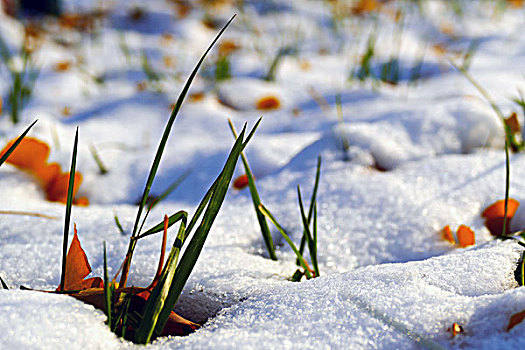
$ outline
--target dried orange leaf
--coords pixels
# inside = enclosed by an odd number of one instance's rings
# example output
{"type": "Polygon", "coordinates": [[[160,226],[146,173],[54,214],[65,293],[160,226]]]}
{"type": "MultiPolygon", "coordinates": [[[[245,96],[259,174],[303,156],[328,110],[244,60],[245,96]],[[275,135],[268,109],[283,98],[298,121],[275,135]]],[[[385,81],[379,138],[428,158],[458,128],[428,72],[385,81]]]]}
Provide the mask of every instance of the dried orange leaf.
{"type": "Polygon", "coordinates": [[[76,226],[74,224],[74,236],[66,257],[66,268],[64,282],[64,290],[80,290],[93,287],[93,285],[98,286],[102,280],[99,278],[91,278],[87,280],[83,279],[92,272],[86,255],[79,241],[76,226]]]}
{"type": "Polygon", "coordinates": [[[441,231],[442,238],[453,244],[455,244],[455,240],[453,236],[452,232],[449,225],[446,225],[441,231]]]}
{"type": "Polygon", "coordinates": [[[54,69],[57,72],[61,72],[68,71],[71,67],[72,63],[69,61],[63,61],[55,64],[54,69]]]}
{"type": "Polygon", "coordinates": [[[475,235],[473,231],[467,226],[465,225],[460,225],[457,231],[457,237],[459,246],[463,248],[470,246],[475,244],[475,235]]]}
{"type": "MultiPolygon", "coordinates": [[[[36,172],[46,165],[47,159],[49,157],[50,149],[46,143],[31,137],[25,137],[7,159],[6,162],[23,170],[34,171],[36,172]]],[[[17,139],[14,139],[7,144],[1,152],[0,156],[4,154],[14,143],[17,139]]]]}
{"type": "Polygon", "coordinates": [[[245,188],[247,185],[248,187],[248,178],[246,174],[243,174],[236,178],[233,183],[233,187],[238,190],[245,188]]]}
{"type": "Polygon", "coordinates": [[[507,332],[520,323],[525,319],[525,310],[520,311],[520,312],[513,314],[509,320],[509,321],[508,325],[506,329],[507,332]]]}
{"type": "MultiPolygon", "coordinates": [[[[69,182],[69,173],[63,173],[59,164],[55,163],[47,163],[50,151],[50,147],[45,143],[35,138],[27,137],[22,140],[17,148],[11,153],[6,162],[24,171],[28,172],[36,178],[44,189],[46,193],[46,199],[52,201],[66,203],[67,199],[67,193],[69,182]]],[[[80,172],[76,172],[75,177],[75,183],[73,192],[73,196],[75,196],[82,181],[82,176],[80,172]]],[[[85,198],[74,198],[73,204],[88,205],[89,201],[85,198]]],[[[4,148],[0,154],[1,157],[16,140],[11,140],[4,148]]]]}
{"type": "Polygon", "coordinates": [[[513,135],[514,134],[521,132],[521,127],[519,121],[515,112],[513,112],[509,117],[504,119],[505,124],[509,127],[513,135]]]}
{"type": "MultiPolygon", "coordinates": [[[[501,236],[503,229],[503,225],[505,214],[505,200],[499,200],[491,205],[485,209],[481,215],[485,220],[485,225],[494,236],[501,236]]],[[[507,219],[506,234],[510,233],[510,227],[509,223],[516,211],[519,205],[519,202],[509,197],[508,203],[507,214],[507,219]]]]}
{"type": "Polygon", "coordinates": [[[267,96],[269,97],[264,97],[257,101],[256,106],[257,110],[269,110],[276,109],[280,108],[280,102],[276,97],[272,96],[267,96]]]}

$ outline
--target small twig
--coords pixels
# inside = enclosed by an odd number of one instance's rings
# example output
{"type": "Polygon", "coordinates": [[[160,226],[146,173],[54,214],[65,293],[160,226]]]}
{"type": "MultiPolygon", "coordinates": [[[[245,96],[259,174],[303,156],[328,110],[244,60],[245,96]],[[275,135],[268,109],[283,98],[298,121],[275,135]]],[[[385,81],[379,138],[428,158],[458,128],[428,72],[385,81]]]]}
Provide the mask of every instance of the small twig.
{"type": "Polygon", "coordinates": [[[44,214],[32,212],[19,211],[13,210],[0,210],[0,215],[16,215],[27,216],[43,218],[52,220],[56,220],[60,219],[58,217],[44,214]]]}

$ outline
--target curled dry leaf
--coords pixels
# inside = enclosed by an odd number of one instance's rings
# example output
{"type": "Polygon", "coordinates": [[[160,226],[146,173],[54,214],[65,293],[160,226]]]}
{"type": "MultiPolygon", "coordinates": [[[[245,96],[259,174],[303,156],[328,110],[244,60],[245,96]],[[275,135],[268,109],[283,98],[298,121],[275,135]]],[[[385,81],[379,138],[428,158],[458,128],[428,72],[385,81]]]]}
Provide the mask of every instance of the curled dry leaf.
{"type": "MultiPolygon", "coordinates": [[[[50,147],[44,142],[32,137],[25,137],[7,159],[6,162],[20,169],[29,173],[36,178],[45,191],[47,200],[55,202],[60,202],[65,204],[67,201],[67,197],[69,178],[69,172],[63,174],[61,167],[58,163],[47,163],[50,152],[50,147]]],[[[79,205],[89,205],[89,200],[85,197],[77,197],[75,196],[82,182],[82,174],[76,171],[75,176],[73,194],[73,203],[79,205]]],[[[2,156],[16,140],[11,140],[0,153],[2,156]]]]}
{"type": "MultiPolygon", "coordinates": [[[[64,282],[64,291],[69,291],[82,290],[90,288],[103,288],[103,280],[99,277],[85,279],[91,272],[92,270],[85,253],[78,238],[77,228],[75,223],[74,228],[74,236],[66,257],[66,268],[64,282]]],[[[56,291],[60,291],[60,287],[58,287],[56,291]]]]}
{"type": "Polygon", "coordinates": [[[258,100],[256,104],[256,108],[259,110],[271,110],[280,108],[281,105],[280,100],[273,96],[268,96],[262,98],[258,100]]]}
{"type": "MultiPolygon", "coordinates": [[[[74,231],[74,236],[67,254],[66,261],[66,270],[64,291],[74,291],[69,295],[85,303],[93,306],[98,309],[105,311],[104,288],[104,281],[99,277],[84,279],[91,272],[91,268],[86,255],[79,241],[77,230],[75,224],[74,231]]],[[[158,269],[152,283],[147,288],[135,287],[118,288],[114,291],[117,295],[124,294],[131,294],[130,311],[135,312],[142,313],[149,297],[153,289],[159,280],[163,265],[166,246],[166,230],[163,239],[158,269]]],[[[188,335],[201,326],[186,319],[172,311],[160,336],[175,335],[188,335]]],[[[116,306],[123,307],[123,298],[120,298],[116,306]]],[[[126,333],[131,336],[135,330],[129,328],[126,333]]]]}
{"type": "MultiPolygon", "coordinates": [[[[501,236],[503,232],[503,226],[505,215],[505,200],[500,200],[490,205],[490,206],[485,209],[481,215],[485,220],[485,225],[489,230],[492,235],[497,236],[501,236]]],[[[510,233],[510,222],[520,204],[516,199],[509,198],[508,202],[507,213],[507,222],[505,235],[510,233]]]]}

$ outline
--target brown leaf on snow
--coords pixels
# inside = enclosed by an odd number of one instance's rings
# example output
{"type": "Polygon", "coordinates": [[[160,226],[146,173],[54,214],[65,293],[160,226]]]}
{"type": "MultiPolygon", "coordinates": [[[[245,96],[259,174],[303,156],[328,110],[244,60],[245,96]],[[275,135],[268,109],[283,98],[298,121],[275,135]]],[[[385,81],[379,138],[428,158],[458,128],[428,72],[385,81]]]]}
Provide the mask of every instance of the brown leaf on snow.
{"type": "Polygon", "coordinates": [[[525,310],[523,310],[519,312],[514,314],[510,317],[509,322],[506,329],[507,332],[520,323],[525,319],[525,310]]]}

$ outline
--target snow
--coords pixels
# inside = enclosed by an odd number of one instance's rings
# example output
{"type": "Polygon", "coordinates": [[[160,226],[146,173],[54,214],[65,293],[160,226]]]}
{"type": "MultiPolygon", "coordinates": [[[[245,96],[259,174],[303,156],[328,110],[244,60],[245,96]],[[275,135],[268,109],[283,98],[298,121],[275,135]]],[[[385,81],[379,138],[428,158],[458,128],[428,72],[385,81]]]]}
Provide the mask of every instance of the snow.
{"type": "MultiPolygon", "coordinates": [[[[525,308],[525,289],[518,287],[513,274],[523,249],[516,242],[494,240],[479,215],[486,206],[504,197],[505,181],[504,133],[502,124],[482,95],[446,61],[461,62],[461,55],[438,53],[431,45],[439,44],[463,53],[474,38],[480,41],[469,72],[487,89],[506,115],[515,110],[523,122],[522,110],[510,100],[524,87],[523,63],[524,42],[520,35],[525,20],[522,9],[499,12],[490,3],[464,3],[466,16],[456,16],[441,2],[423,2],[421,12],[410,10],[399,38],[392,34],[397,28],[389,11],[379,14],[380,27],[372,17],[334,22],[328,3],[297,1],[256,2],[245,6],[221,40],[232,40],[242,48],[231,55],[232,78],[218,83],[210,79],[217,53],[212,51],[189,93],[204,93],[204,98],[187,99],[175,123],[151,193],[159,194],[188,169],[192,172],[180,187],[150,213],[147,227],[182,209],[192,212],[220,170],[234,141],[226,121],[230,118],[239,130],[246,121],[250,128],[262,114],[263,120],[246,151],[262,200],[298,244],[303,233],[295,188],[300,185],[307,206],[313,186],[318,155],[322,156],[321,178],[317,197],[320,277],[298,283],[288,281],[296,268],[294,254],[277,232],[273,232],[279,261],[267,257],[248,190],[231,189],[175,310],[204,326],[189,336],[158,339],[149,347],[161,349],[196,348],[412,349],[423,348],[511,349],[524,347],[525,322],[506,332],[509,317],[525,308]],[[401,82],[396,86],[369,81],[347,81],[373,30],[377,31],[377,56],[372,69],[390,58],[400,37],[401,82]],[[476,246],[458,249],[442,239],[439,232],[446,224],[454,230],[463,223],[476,232],[476,246]],[[273,82],[262,81],[278,49],[295,44],[296,54],[282,57],[273,82]],[[280,108],[258,111],[256,103],[265,96],[279,99],[280,108]],[[409,72],[423,51],[422,80],[409,82],[409,72]],[[447,329],[458,322],[465,331],[453,337],[447,329]],[[453,26],[454,35],[443,33],[444,23],[453,26]],[[341,100],[341,115],[336,108],[336,100],[341,100]]],[[[87,207],[74,207],[72,216],[95,276],[103,275],[103,241],[107,244],[109,273],[118,272],[130,238],[120,234],[113,220],[116,213],[126,231],[130,231],[156,148],[175,99],[198,58],[217,32],[201,23],[206,11],[199,8],[180,19],[169,2],[149,0],[147,7],[138,2],[114,1],[97,34],[59,33],[73,43],[67,48],[54,41],[52,29],[37,54],[41,70],[31,101],[22,112],[20,124],[12,125],[5,107],[0,122],[0,146],[20,134],[34,118],[40,119],[29,135],[45,141],[52,147],[50,159],[68,167],[76,125],[80,133],[77,168],[85,178],[80,190],[92,203],[87,207]],[[142,51],[161,77],[160,92],[136,88],[146,77],[141,67],[142,51]],[[101,176],[89,147],[95,147],[110,173],[101,176]],[[145,19],[134,23],[127,15],[133,6],[144,6],[145,19]],[[70,70],[58,73],[53,66],[68,59],[76,62],[70,70]],[[175,57],[175,68],[163,66],[165,56],[175,57]],[[129,62],[120,47],[127,44],[131,56],[129,62]],[[64,106],[70,108],[70,116],[63,115],[64,106]]],[[[43,213],[57,219],[0,214],[0,275],[11,289],[0,293],[0,342],[2,348],[61,349],[126,349],[139,347],[116,337],[106,327],[103,313],[68,296],[17,289],[55,290],[60,282],[64,205],[48,202],[35,180],[6,163],[0,169],[0,209],[43,213]]],[[[132,265],[129,285],[147,286],[152,280],[161,248],[158,235],[139,241],[132,265]]],[[[521,202],[525,202],[525,155],[511,154],[510,196],[521,202]]],[[[0,14],[0,33],[12,49],[18,47],[24,32],[19,22],[0,14]]],[[[222,23],[239,9],[225,5],[206,10],[222,23]]],[[[63,1],[73,12],[95,8],[99,2],[63,1]]],[[[525,227],[525,207],[520,207],[510,225],[514,232],[525,227]]],[[[8,79],[1,79],[0,95],[7,96],[8,79]]],[[[234,176],[245,173],[240,162],[234,176]]],[[[174,240],[176,229],[169,230],[169,242],[174,240]]]]}

